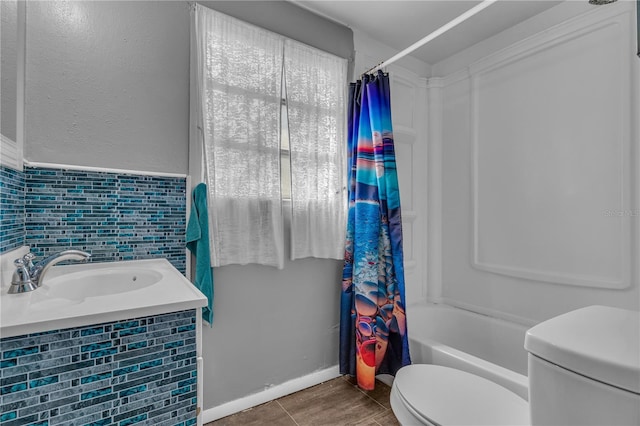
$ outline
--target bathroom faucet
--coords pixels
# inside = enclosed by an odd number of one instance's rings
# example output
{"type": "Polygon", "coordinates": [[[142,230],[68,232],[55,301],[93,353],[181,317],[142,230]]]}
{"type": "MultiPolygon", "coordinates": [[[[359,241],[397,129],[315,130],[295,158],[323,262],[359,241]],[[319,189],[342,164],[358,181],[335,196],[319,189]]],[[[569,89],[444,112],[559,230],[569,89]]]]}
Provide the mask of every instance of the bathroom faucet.
{"type": "Polygon", "coordinates": [[[50,267],[62,261],[68,260],[87,261],[91,256],[91,254],[80,250],[65,250],[52,255],[35,264],[32,262],[35,256],[31,253],[27,253],[23,258],[16,259],[14,263],[16,270],[13,275],[11,285],[8,292],[10,294],[22,293],[35,290],[41,286],[45,275],[50,267]]]}

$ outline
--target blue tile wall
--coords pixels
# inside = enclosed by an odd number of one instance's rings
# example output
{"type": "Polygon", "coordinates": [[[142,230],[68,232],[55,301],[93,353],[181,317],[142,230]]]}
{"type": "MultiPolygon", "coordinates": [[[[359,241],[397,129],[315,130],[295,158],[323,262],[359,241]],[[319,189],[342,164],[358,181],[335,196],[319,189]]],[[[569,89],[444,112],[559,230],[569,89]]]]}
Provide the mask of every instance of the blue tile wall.
{"type": "Polygon", "coordinates": [[[196,424],[197,391],[195,309],[174,313],[1,339],[0,376],[0,426],[29,425],[119,425],[187,426],[196,424]]]}
{"type": "Polygon", "coordinates": [[[92,261],[98,262],[166,257],[180,272],[185,272],[186,178],[143,176],[100,172],[37,168],[30,167],[25,169],[26,189],[25,199],[26,211],[26,243],[37,257],[46,256],[65,247],[89,251],[92,255],[92,261]]]}
{"type": "Polygon", "coordinates": [[[25,178],[24,173],[4,166],[0,166],[0,253],[12,250],[19,247],[23,246],[25,241],[25,178]]]}

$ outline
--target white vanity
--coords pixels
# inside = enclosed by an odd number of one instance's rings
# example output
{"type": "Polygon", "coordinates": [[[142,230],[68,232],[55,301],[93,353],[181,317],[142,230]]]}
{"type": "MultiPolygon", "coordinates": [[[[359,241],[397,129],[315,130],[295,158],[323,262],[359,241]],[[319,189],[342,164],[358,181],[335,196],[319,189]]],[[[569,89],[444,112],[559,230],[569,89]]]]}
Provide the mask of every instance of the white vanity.
{"type": "Polygon", "coordinates": [[[166,260],[160,259],[56,266],[50,269],[39,288],[33,291],[19,294],[8,294],[7,261],[3,262],[3,281],[0,305],[0,362],[2,382],[0,399],[1,421],[21,420],[29,423],[48,422],[52,424],[124,424],[187,425],[201,424],[199,404],[201,391],[201,308],[208,300],[178,271],[166,260]]]}

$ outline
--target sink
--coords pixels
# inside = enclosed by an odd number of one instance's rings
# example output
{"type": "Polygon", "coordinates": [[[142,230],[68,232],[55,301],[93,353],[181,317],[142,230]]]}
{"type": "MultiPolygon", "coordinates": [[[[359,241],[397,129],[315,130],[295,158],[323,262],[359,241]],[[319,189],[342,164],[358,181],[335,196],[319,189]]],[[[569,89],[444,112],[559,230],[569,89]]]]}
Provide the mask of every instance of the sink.
{"type": "Polygon", "coordinates": [[[7,294],[9,283],[3,283],[0,295],[0,334],[3,338],[47,331],[173,312],[206,306],[208,299],[165,259],[142,260],[62,265],[54,265],[45,277],[41,286],[34,291],[18,294],[7,294]]]}
{"type": "Polygon", "coordinates": [[[32,303],[54,299],[65,299],[71,301],[82,301],[87,298],[115,295],[139,290],[157,283],[163,278],[162,274],[154,270],[131,267],[124,268],[108,268],[75,272],[56,277],[48,277],[43,284],[32,296],[32,303]]]}

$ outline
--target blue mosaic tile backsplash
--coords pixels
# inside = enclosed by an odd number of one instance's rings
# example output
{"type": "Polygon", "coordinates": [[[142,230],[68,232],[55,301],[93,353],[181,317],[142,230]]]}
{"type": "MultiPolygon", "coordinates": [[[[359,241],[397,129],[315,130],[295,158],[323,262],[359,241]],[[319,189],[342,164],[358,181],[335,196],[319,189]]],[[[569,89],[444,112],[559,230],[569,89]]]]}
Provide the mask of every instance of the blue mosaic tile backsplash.
{"type": "Polygon", "coordinates": [[[85,250],[92,254],[92,261],[97,262],[157,258],[166,258],[181,272],[185,272],[186,178],[143,176],[101,172],[38,168],[28,167],[25,171],[26,244],[38,258],[66,248],[85,250]]]}
{"type": "Polygon", "coordinates": [[[59,330],[1,339],[0,378],[0,426],[29,425],[120,425],[187,426],[196,424],[197,389],[196,334],[196,310],[180,312],[113,322],[77,328],[59,330]]]}
{"type": "Polygon", "coordinates": [[[24,173],[4,166],[0,166],[0,253],[12,250],[19,247],[23,246],[25,241],[25,177],[24,173]]]}

